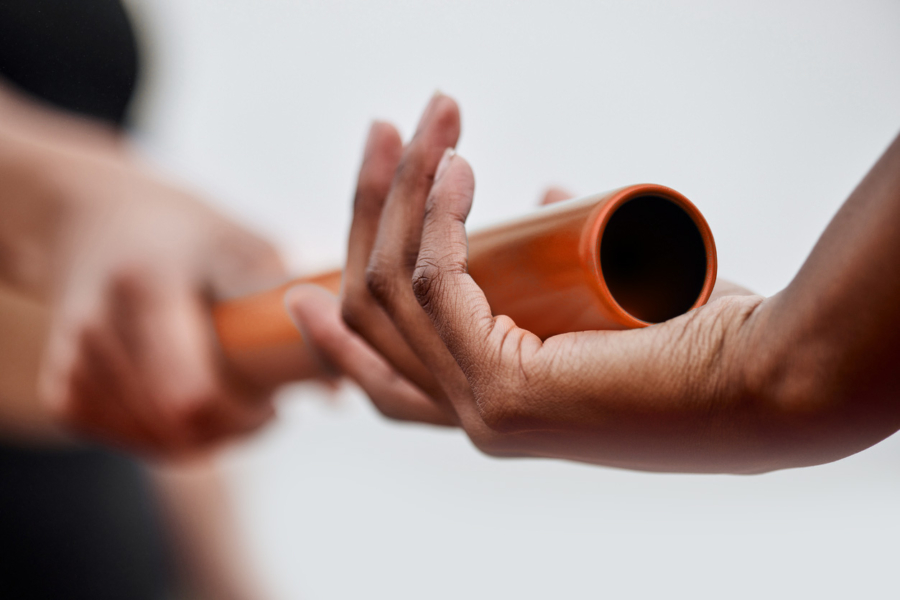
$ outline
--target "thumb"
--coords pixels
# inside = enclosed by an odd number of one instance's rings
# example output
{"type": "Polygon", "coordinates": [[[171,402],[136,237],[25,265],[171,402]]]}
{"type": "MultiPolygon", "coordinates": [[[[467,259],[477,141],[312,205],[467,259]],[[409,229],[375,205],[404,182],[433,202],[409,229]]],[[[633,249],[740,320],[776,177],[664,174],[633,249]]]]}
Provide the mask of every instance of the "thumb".
{"type": "Polygon", "coordinates": [[[441,338],[467,376],[471,376],[484,361],[482,356],[494,330],[494,319],[485,295],[468,273],[467,241],[465,224],[474,196],[474,177],[470,166],[463,158],[448,150],[441,162],[429,197],[424,220],[421,245],[413,278],[413,288],[419,303],[428,315],[441,338]]]}

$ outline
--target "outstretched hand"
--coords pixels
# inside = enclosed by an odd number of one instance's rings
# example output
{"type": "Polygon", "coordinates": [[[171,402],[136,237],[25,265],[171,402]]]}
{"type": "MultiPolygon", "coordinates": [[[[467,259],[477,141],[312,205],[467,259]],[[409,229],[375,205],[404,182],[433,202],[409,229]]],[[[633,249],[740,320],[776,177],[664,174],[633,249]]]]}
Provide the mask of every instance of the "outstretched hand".
{"type": "MultiPolygon", "coordinates": [[[[397,133],[386,124],[373,127],[359,179],[342,311],[349,326],[385,358],[377,390],[345,352],[336,327],[315,327],[303,296],[295,297],[294,310],[327,361],[340,365],[384,406],[393,402],[390,417],[438,422],[441,413],[458,422],[479,449],[496,456],[546,456],[642,470],[709,472],[753,472],[827,462],[869,446],[897,429],[900,412],[896,407],[896,379],[860,360],[858,352],[840,353],[842,331],[853,330],[853,321],[836,320],[828,303],[808,304],[817,295],[836,302],[842,277],[823,271],[823,256],[833,252],[837,244],[822,242],[794,285],[768,301],[730,284],[719,285],[711,303],[667,322],[632,331],[591,331],[553,336],[544,341],[503,315],[494,315],[482,291],[467,272],[466,220],[475,193],[474,175],[469,164],[452,150],[460,129],[457,104],[443,95],[430,102],[412,142],[402,151],[397,133]],[[405,390],[421,390],[411,402],[398,401],[404,394],[391,395],[392,380],[405,390]],[[867,387],[852,387],[866,372],[874,376],[867,387]],[[422,411],[429,397],[435,409],[424,418],[422,411]],[[835,329],[817,326],[825,318],[835,329]]],[[[887,357],[896,353],[896,335],[867,329],[861,336],[887,357]]],[[[892,213],[891,186],[864,184],[855,195],[879,195],[879,210],[892,213]]],[[[888,290],[880,290],[886,323],[899,321],[888,290]]],[[[856,268],[843,279],[861,274],[856,268]]]]}
{"type": "MultiPolygon", "coordinates": [[[[459,135],[459,115],[455,102],[444,96],[435,96],[424,113],[414,137],[405,148],[396,127],[384,122],[375,122],[370,129],[358,178],[341,299],[315,285],[298,285],[288,293],[287,304],[311,351],[320,358],[326,370],[349,377],[363,389],[381,413],[390,419],[441,425],[459,425],[459,419],[445,392],[424,363],[409,345],[371,291],[367,279],[370,259],[377,244],[385,251],[397,237],[391,230],[381,231],[382,213],[393,197],[393,210],[404,210],[402,200],[409,194],[427,195],[444,148],[455,145],[459,135]]],[[[549,188],[540,203],[549,204],[571,198],[571,193],[559,188],[549,188]]],[[[423,327],[429,327],[427,320],[413,299],[409,298],[410,318],[418,319],[423,327]]],[[[436,339],[436,349],[442,346],[436,339]]]]}

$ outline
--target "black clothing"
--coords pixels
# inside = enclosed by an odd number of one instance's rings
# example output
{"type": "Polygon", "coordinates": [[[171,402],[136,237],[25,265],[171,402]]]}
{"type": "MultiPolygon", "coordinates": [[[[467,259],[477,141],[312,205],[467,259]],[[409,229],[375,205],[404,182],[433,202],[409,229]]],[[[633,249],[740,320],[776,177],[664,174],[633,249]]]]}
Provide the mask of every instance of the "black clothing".
{"type": "Polygon", "coordinates": [[[159,600],[169,596],[171,580],[161,521],[146,472],[131,459],[100,449],[68,450],[39,450],[0,446],[0,598],[14,600],[42,599],[53,600],[159,600]]]}
{"type": "Polygon", "coordinates": [[[138,78],[138,51],[133,31],[123,7],[117,0],[0,0],[0,75],[25,91],[55,106],[122,125],[138,78]]]}

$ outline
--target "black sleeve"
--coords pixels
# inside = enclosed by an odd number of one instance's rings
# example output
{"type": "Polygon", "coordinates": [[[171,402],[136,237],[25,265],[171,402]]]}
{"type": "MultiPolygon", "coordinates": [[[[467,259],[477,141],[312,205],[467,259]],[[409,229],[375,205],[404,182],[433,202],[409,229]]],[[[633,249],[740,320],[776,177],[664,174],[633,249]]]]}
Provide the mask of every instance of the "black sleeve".
{"type": "Polygon", "coordinates": [[[118,0],[0,0],[0,76],[28,93],[57,107],[122,125],[138,79],[138,53],[135,37],[126,12],[118,0]]]}

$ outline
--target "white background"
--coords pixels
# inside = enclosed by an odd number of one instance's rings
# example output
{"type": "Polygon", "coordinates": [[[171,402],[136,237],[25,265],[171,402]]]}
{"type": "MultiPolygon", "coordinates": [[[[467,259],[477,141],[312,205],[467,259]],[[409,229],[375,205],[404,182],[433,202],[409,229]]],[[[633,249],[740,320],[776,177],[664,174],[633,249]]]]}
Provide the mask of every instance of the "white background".
{"type": "MultiPolygon", "coordinates": [[[[666,184],[686,194],[704,211],[717,238],[721,275],[769,295],[787,285],[834,212],[900,128],[900,4],[894,1],[660,2],[488,2],[236,0],[131,0],[150,54],[137,119],[141,144],[164,169],[204,191],[219,207],[273,238],[297,272],[341,263],[354,177],[368,123],[375,117],[394,121],[408,134],[435,88],[457,97],[464,115],[460,151],[474,166],[478,183],[472,225],[523,211],[552,182],[586,194],[641,181],[666,184]]],[[[316,389],[301,386],[285,392],[279,423],[228,456],[242,519],[264,575],[284,599],[416,598],[896,598],[900,592],[900,442],[896,438],[835,465],[750,477],[653,475],[545,461],[498,461],[479,455],[460,433],[386,423],[351,389],[333,406],[316,389]]]]}

